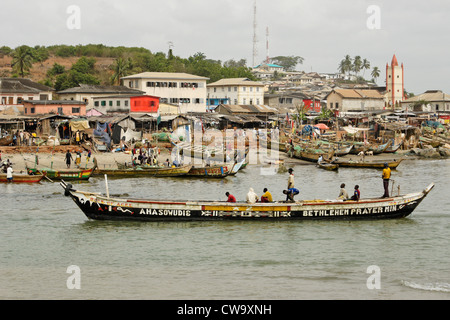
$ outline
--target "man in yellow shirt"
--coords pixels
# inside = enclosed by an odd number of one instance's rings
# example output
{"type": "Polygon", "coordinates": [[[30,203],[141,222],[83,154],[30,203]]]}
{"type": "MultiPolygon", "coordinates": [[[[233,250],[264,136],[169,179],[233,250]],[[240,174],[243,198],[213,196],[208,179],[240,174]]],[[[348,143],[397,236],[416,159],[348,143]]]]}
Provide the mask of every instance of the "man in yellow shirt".
{"type": "Polygon", "coordinates": [[[261,202],[273,202],[273,199],[271,193],[267,190],[269,189],[265,188],[263,190],[264,194],[261,197],[261,202]]]}
{"type": "Polygon", "coordinates": [[[389,182],[391,174],[391,170],[388,165],[388,163],[385,163],[382,175],[384,189],[384,193],[383,198],[389,197],[389,182]]]}

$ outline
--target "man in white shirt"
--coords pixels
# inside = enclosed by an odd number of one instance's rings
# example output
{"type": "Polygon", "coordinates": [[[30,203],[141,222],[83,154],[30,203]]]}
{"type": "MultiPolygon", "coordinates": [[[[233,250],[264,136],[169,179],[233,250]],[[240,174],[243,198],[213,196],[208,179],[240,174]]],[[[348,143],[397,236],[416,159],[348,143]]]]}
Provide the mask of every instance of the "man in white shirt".
{"type": "Polygon", "coordinates": [[[7,180],[8,182],[12,182],[13,180],[13,170],[11,166],[9,165],[7,168],[7,180]]]}

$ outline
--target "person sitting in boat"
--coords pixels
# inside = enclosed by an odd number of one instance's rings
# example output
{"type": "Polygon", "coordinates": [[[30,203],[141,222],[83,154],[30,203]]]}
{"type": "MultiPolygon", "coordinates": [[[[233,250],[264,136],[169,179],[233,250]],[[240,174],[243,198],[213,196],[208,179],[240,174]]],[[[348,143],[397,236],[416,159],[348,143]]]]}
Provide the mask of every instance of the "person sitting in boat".
{"type": "Polygon", "coordinates": [[[247,203],[253,204],[257,202],[258,202],[259,199],[257,195],[254,191],[253,188],[250,188],[246,198],[247,203]]]}
{"type": "Polygon", "coordinates": [[[318,159],[318,164],[319,164],[323,161],[323,157],[321,154],[320,157],[318,159]]]}
{"type": "Polygon", "coordinates": [[[164,164],[165,166],[170,167],[170,163],[169,159],[166,159],[165,163],[164,164]]]}
{"type": "Polygon", "coordinates": [[[225,194],[227,197],[227,202],[231,202],[234,203],[236,202],[236,198],[231,194],[228,192],[225,193],[225,194]]]}
{"type": "Polygon", "coordinates": [[[267,190],[269,189],[265,188],[263,190],[264,194],[261,197],[261,202],[265,202],[263,203],[269,202],[273,202],[273,199],[271,193],[267,190]]]}
{"type": "Polygon", "coordinates": [[[354,193],[350,200],[358,201],[360,200],[360,196],[359,185],[355,185],[354,189],[354,193]]]}
{"type": "Polygon", "coordinates": [[[137,158],[138,157],[134,157],[132,163],[133,167],[134,167],[138,165],[137,158]]]}
{"type": "Polygon", "coordinates": [[[340,188],[340,192],[338,198],[339,199],[345,200],[344,201],[349,199],[349,197],[347,191],[345,189],[345,185],[343,182],[340,186],[341,190],[340,188]]]}

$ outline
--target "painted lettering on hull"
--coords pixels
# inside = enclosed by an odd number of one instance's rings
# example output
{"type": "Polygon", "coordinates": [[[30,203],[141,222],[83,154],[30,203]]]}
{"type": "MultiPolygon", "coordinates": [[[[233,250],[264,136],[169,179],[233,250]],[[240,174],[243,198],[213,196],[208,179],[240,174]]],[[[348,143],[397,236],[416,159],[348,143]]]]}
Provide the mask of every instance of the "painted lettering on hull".
{"type": "Polygon", "coordinates": [[[190,210],[178,209],[141,209],[139,213],[141,215],[165,216],[184,216],[188,217],[192,215],[190,210]]]}

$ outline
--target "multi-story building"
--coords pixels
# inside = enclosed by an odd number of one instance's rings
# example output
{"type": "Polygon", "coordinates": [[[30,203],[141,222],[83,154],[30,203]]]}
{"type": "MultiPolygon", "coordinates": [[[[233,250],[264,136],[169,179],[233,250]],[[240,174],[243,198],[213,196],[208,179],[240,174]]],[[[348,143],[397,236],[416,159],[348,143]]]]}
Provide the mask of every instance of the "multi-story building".
{"type": "Polygon", "coordinates": [[[166,103],[180,105],[180,113],[195,112],[206,112],[206,83],[209,78],[183,73],[155,72],[145,72],[138,74],[132,75],[121,78],[122,84],[129,88],[142,91],[148,95],[160,97],[160,103],[166,103]]]}
{"type": "Polygon", "coordinates": [[[404,92],[404,69],[403,62],[400,67],[396,57],[394,53],[393,59],[392,57],[391,65],[386,64],[386,85],[387,103],[390,108],[395,108],[395,106],[399,107],[401,102],[405,99],[404,92]]]}
{"type": "Polygon", "coordinates": [[[333,111],[336,115],[349,112],[366,112],[383,110],[385,106],[383,95],[376,90],[358,89],[334,89],[325,97],[328,109],[333,111]]]}
{"type": "Polygon", "coordinates": [[[17,106],[15,105],[23,106],[23,101],[28,100],[52,100],[52,96],[54,89],[38,83],[32,81],[28,79],[22,78],[0,78],[0,110],[1,110],[9,106],[17,106]]]}
{"type": "Polygon", "coordinates": [[[216,104],[223,104],[223,101],[227,101],[228,104],[237,105],[262,105],[264,102],[264,84],[259,82],[252,81],[247,78],[230,78],[226,79],[222,79],[216,82],[207,85],[207,95],[209,103],[208,105],[214,108],[215,101],[220,102],[216,104]]]}

